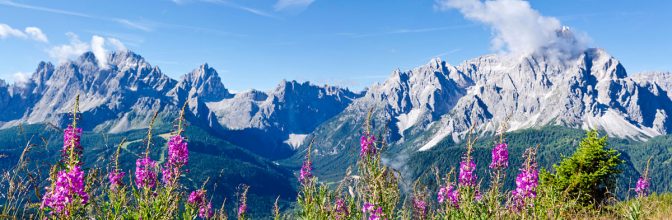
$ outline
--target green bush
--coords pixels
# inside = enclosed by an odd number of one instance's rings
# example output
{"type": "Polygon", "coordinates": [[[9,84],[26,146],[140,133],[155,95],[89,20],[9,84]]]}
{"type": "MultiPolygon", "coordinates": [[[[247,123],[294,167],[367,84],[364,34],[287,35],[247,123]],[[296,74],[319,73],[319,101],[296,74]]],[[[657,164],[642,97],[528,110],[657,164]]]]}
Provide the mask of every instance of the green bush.
{"type": "Polygon", "coordinates": [[[620,159],[620,153],[613,149],[607,147],[607,136],[600,137],[598,132],[594,130],[587,132],[586,136],[581,142],[573,155],[562,159],[560,163],[553,166],[555,173],[546,172],[542,172],[541,179],[542,185],[551,185],[552,188],[560,190],[565,198],[577,201],[581,205],[599,205],[605,202],[607,198],[613,195],[616,179],[616,175],[622,172],[618,167],[625,162],[620,159]]]}

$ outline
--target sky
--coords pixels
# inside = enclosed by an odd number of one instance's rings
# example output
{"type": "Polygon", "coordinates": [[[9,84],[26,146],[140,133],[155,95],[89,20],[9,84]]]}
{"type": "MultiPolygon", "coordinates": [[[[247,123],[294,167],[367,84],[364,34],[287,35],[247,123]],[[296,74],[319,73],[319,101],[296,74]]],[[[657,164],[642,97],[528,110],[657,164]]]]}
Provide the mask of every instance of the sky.
{"type": "Polygon", "coordinates": [[[425,64],[432,58],[439,57],[454,65],[484,54],[527,50],[529,46],[544,45],[548,38],[540,38],[548,27],[567,26],[589,47],[603,48],[622,62],[630,74],[648,71],[672,71],[672,1],[660,0],[637,1],[625,0],[598,1],[593,0],[538,1],[504,0],[500,6],[476,0],[207,0],[144,1],[120,0],[103,4],[98,1],[77,0],[65,1],[38,1],[0,0],[0,78],[10,82],[26,80],[40,61],[63,62],[89,50],[102,54],[114,50],[132,50],[173,78],[177,79],[206,62],[217,70],[225,86],[235,92],[251,89],[268,90],[273,88],[283,79],[344,86],[356,90],[384,80],[397,68],[404,70],[425,64]]]}

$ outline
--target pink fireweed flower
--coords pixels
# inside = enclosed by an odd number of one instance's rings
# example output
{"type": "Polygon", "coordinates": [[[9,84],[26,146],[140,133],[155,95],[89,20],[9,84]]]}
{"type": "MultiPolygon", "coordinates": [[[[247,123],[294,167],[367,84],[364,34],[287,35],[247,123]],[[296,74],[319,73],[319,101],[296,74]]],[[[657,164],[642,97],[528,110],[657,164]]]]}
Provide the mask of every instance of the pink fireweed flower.
{"type": "Polygon", "coordinates": [[[459,191],[451,185],[450,185],[446,187],[441,187],[439,190],[437,197],[438,202],[441,204],[445,202],[449,202],[450,203],[452,207],[459,208],[459,191]]]}
{"type": "Polygon", "coordinates": [[[167,186],[172,186],[177,177],[181,175],[181,172],[179,168],[175,167],[165,167],[161,169],[162,173],[162,182],[167,186]]]}
{"type": "Polygon", "coordinates": [[[118,188],[122,186],[123,186],[123,184],[122,180],[125,175],[125,172],[121,171],[114,170],[108,174],[109,184],[110,182],[110,189],[114,191],[118,188]]]}
{"type": "Polygon", "coordinates": [[[382,207],[378,207],[369,217],[369,220],[381,220],[384,215],[382,211],[382,207]]]}
{"type": "Polygon", "coordinates": [[[507,168],[509,164],[508,161],[509,154],[507,149],[508,145],[505,143],[501,143],[494,146],[496,147],[492,149],[491,155],[492,153],[492,160],[490,166],[489,164],[489,168],[494,169],[498,169],[507,168]]]}
{"type": "Polygon", "coordinates": [[[44,196],[41,206],[42,208],[47,207],[51,208],[56,214],[68,215],[70,214],[66,207],[73,202],[77,201],[78,198],[82,205],[87,203],[89,198],[87,192],[85,191],[84,174],[80,166],[74,166],[68,171],[64,170],[58,171],[56,182],[47,192],[44,196]]]}
{"type": "Polygon", "coordinates": [[[312,172],[312,162],[309,160],[305,160],[301,168],[299,178],[299,182],[301,182],[303,184],[307,184],[313,176],[311,170],[312,172]]]}
{"type": "Polygon", "coordinates": [[[173,166],[180,167],[188,163],[189,156],[189,152],[187,147],[187,143],[183,137],[179,135],[171,136],[168,146],[168,163],[173,166]]]}
{"type": "MultiPolygon", "coordinates": [[[[517,188],[512,192],[514,204],[517,209],[522,209],[526,203],[526,199],[530,199],[535,198],[537,194],[536,189],[538,185],[538,171],[535,169],[523,169],[516,179],[516,184],[517,188]]],[[[533,206],[533,202],[528,205],[533,206]]]]}
{"type": "Polygon", "coordinates": [[[365,157],[373,155],[377,154],[376,153],[376,149],[374,145],[375,141],[376,141],[375,136],[372,135],[367,132],[362,135],[360,139],[360,157],[365,157]]]}
{"type": "Polygon", "coordinates": [[[365,202],[362,209],[362,212],[366,214],[366,213],[370,213],[368,219],[371,220],[381,220],[383,216],[382,207],[377,207],[373,204],[368,202],[365,202]]]}
{"type": "Polygon", "coordinates": [[[336,214],[336,219],[342,219],[349,215],[349,213],[344,199],[340,198],[336,199],[334,209],[334,210],[336,214]]]}
{"type": "Polygon", "coordinates": [[[366,213],[367,212],[373,211],[374,207],[374,205],[370,203],[366,202],[365,202],[363,206],[362,211],[366,213]]]}
{"type": "Polygon", "coordinates": [[[645,196],[649,193],[650,183],[648,179],[649,178],[641,177],[638,180],[637,179],[635,191],[639,197],[641,197],[645,196]]]}
{"type": "Polygon", "coordinates": [[[202,189],[198,189],[200,190],[192,191],[190,194],[187,201],[188,204],[198,209],[199,211],[198,216],[202,218],[211,218],[214,214],[211,202],[207,202],[205,197],[206,193],[206,191],[202,189]]]}
{"type": "Polygon", "coordinates": [[[238,218],[242,218],[240,217],[242,216],[246,213],[247,209],[247,205],[245,203],[241,203],[238,208],[238,218]]]}
{"type": "Polygon", "coordinates": [[[82,154],[83,149],[80,143],[81,138],[82,130],[81,128],[73,128],[71,124],[64,130],[63,147],[61,151],[64,163],[70,160],[71,149],[73,151],[76,158],[80,158],[82,154]]]}
{"type": "Polygon", "coordinates": [[[192,191],[190,194],[188,198],[187,202],[192,205],[199,205],[205,201],[205,190],[201,189],[195,191],[192,191]]]}
{"type": "Polygon", "coordinates": [[[214,214],[214,212],[212,208],[212,204],[213,203],[209,202],[205,205],[203,205],[199,208],[199,212],[198,216],[205,219],[208,218],[212,218],[214,214]]]}
{"type": "Polygon", "coordinates": [[[156,162],[152,161],[149,157],[145,157],[137,160],[136,163],[136,171],[135,175],[136,179],[136,186],[139,188],[152,188],[156,185],[157,179],[157,173],[155,172],[156,166],[156,162]]]}
{"type": "Polygon", "coordinates": [[[476,165],[473,160],[469,158],[465,158],[465,161],[460,162],[459,177],[459,185],[462,186],[469,186],[471,187],[476,186],[477,176],[475,172],[476,166],[476,165]]]}
{"type": "Polygon", "coordinates": [[[418,216],[421,219],[425,219],[427,214],[427,204],[424,200],[417,198],[413,198],[413,207],[415,212],[418,216]]]}
{"type": "Polygon", "coordinates": [[[535,204],[531,203],[527,204],[527,200],[536,198],[537,194],[536,189],[538,185],[539,173],[537,169],[537,165],[534,159],[535,154],[534,150],[529,150],[524,154],[527,154],[527,159],[526,163],[523,168],[520,169],[521,172],[517,175],[516,180],[516,189],[512,193],[514,205],[514,209],[519,210],[523,209],[525,205],[533,206],[535,204]]]}

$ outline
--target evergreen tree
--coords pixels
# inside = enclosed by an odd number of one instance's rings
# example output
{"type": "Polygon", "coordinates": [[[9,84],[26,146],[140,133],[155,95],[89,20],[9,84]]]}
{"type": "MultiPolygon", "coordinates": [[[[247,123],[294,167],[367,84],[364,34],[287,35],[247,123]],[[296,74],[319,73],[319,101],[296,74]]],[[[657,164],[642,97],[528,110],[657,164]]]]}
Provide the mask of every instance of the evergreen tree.
{"type": "Polygon", "coordinates": [[[618,167],[625,162],[620,157],[620,153],[613,149],[607,147],[607,136],[601,137],[597,131],[593,130],[587,132],[586,136],[580,143],[578,148],[572,156],[563,158],[561,162],[553,166],[557,173],[542,172],[542,185],[546,185],[560,191],[568,199],[572,199],[583,205],[596,204],[602,204],[609,197],[608,193],[614,190],[616,175],[622,172],[618,167]]]}

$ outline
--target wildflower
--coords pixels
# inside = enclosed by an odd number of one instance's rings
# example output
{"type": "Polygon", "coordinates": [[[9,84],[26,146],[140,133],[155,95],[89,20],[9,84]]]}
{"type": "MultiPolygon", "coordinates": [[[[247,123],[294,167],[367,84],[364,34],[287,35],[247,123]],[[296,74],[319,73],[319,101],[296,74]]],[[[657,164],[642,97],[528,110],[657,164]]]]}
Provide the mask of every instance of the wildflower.
{"type": "Polygon", "coordinates": [[[334,208],[336,215],[336,219],[342,219],[349,215],[349,213],[345,203],[345,200],[341,198],[337,198],[335,202],[335,208],[334,208]]]}
{"type": "Polygon", "coordinates": [[[516,177],[516,184],[517,188],[512,192],[513,198],[514,196],[514,201],[519,208],[525,204],[525,199],[536,198],[536,189],[538,185],[538,171],[535,169],[522,169],[520,174],[516,177]]]}
{"type": "Polygon", "coordinates": [[[459,178],[459,182],[460,186],[475,186],[476,184],[477,176],[474,172],[476,168],[476,164],[474,162],[471,158],[466,158],[465,161],[460,162],[459,178]]]}
{"type": "Polygon", "coordinates": [[[382,211],[382,207],[378,207],[369,217],[369,220],[381,220],[383,216],[384,215],[382,211]]]}
{"type": "Polygon", "coordinates": [[[413,198],[413,205],[415,213],[421,218],[419,219],[425,219],[427,214],[427,204],[424,200],[417,198],[413,198]]]}
{"type": "Polygon", "coordinates": [[[210,202],[208,202],[207,205],[203,205],[199,208],[199,212],[198,216],[205,219],[208,218],[212,218],[214,214],[214,212],[212,208],[212,203],[210,202]]]}
{"type": "Polygon", "coordinates": [[[636,185],[635,192],[641,197],[645,196],[648,194],[650,186],[650,183],[648,179],[649,178],[641,177],[637,180],[636,185]]]}
{"type": "Polygon", "coordinates": [[[456,207],[454,208],[459,208],[459,203],[458,205],[459,199],[459,191],[451,185],[446,186],[448,187],[441,187],[438,193],[437,199],[439,203],[450,202],[451,206],[456,207]]]}
{"type": "Polygon", "coordinates": [[[74,154],[75,158],[80,158],[82,154],[83,150],[80,142],[81,138],[82,130],[81,128],[75,128],[70,125],[64,130],[63,147],[61,152],[64,162],[68,161],[73,158],[70,158],[71,150],[74,154]]]}
{"type": "Polygon", "coordinates": [[[205,201],[205,190],[201,189],[195,191],[192,191],[190,194],[188,198],[187,202],[192,205],[199,205],[205,201]]]}
{"type": "Polygon", "coordinates": [[[372,135],[367,132],[361,136],[360,141],[360,147],[361,145],[360,153],[360,157],[364,157],[377,154],[376,153],[376,149],[374,145],[375,141],[375,136],[372,135]]]}
{"type": "Polygon", "coordinates": [[[122,180],[125,175],[125,172],[121,171],[114,170],[108,174],[108,177],[110,185],[110,189],[114,191],[115,190],[119,187],[121,187],[123,184],[122,180]]]}
{"type": "Polygon", "coordinates": [[[189,156],[189,152],[187,147],[187,143],[181,135],[175,135],[170,138],[168,145],[168,163],[173,166],[180,167],[188,163],[189,156]]]}
{"type": "Polygon", "coordinates": [[[135,172],[136,180],[136,186],[139,188],[153,188],[156,184],[157,179],[157,175],[155,172],[156,166],[156,162],[152,161],[149,157],[145,157],[137,160],[136,163],[136,174],[135,172]]]}
{"type": "Polygon", "coordinates": [[[247,209],[247,205],[245,203],[241,203],[238,208],[238,217],[241,218],[241,216],[245,215],[247,209]]]}
{"type": "Polygon", "coordinates": [[[180,174],[180,172],[179,168],[175,167],[166,167],[162,168],[162,182],[167,186],[171,186],[176,179],[180,174]]]}
{"type": "Polygon", "coordinates": [[[62,170],[58,172],[56,182],[43,197],[43,201],[41,205],[42,208],[47,207],[51,207],[57,214],[69,215],[69,210],[66,209],[67,206],[78,199],[82,204],[86,204],[89,198],[87,193],[85,192],[84,173],[80,166],[74,166],[68,170],[70,171],[62,170]]]}
{"type": "Polygon", "coordinates": [[[238,219],[244,219],[247,209],[247,194],[250,186],[242,185],[240,189],[241,190],[242,190],[239,195],[240,195],[239,201],[238,212],[238,219]]]}
{"type": "Polygon", "coordinates": [[[365,202],[363,206],[362,211],[366,213],[367,212],[373,211],[374,207],[374,205],[370,203],[366,202],[365,202]]]}
{"type": "Polygon", "coordinates": [[[494,169],[498,169],[507,168],[509,164],[508,163],[508,158],[509,156],[507,147],[509,146],[505,143],[501,143],[494,146],[496,147],[492,149],[492,160],[490,166],[489,164],[489,168],[494,169]]]}
{"type": "Polygon", "coordinates": [[[370,213],[368,220],[380,220],[383,216],[382,207],[377,207],[373,204],[368,202],[365,202],[362,209],[363,213],[370,213]]]}
{"type": "Polygon", "coordinates": [[[311,172],[312,170],[312,163],[309,159],[305,161],[304,162],[300,170],[299,183],[300,181],[303,185],[304,184],[308,183],[313,176],[311,172]]]}
{"type": "MultiPolygon", "coordinates": [[[[514,205],[514,208],[518,210],[522,209],[526,204],[526,200],[536,198],[537,194],[536,189],[538,185],[539,174],[537,168],[536,170],[537,165],[534,159],[535,151],[531,149],[528,149],[525,154],[527,155],[526,163],[523,168],[520,169],[521,173],[520,172],[516,178],[516,189],[512,193],[514,205]]],[[[528,205],[533,206],[533,202],[528,205]]]]}
{"type": "Polygon", "coordinates": [[[200,190],[192,191],[190,194],[187,201],[188,204],[198,209],[199,211],[198,216],[202,218],[210,218],[215,214],[213,213],[211,201],[206,203],[206,197],[205,199],[206,191],[202,189],[198,189],[200,190]]]}

